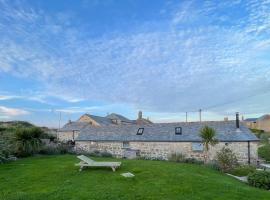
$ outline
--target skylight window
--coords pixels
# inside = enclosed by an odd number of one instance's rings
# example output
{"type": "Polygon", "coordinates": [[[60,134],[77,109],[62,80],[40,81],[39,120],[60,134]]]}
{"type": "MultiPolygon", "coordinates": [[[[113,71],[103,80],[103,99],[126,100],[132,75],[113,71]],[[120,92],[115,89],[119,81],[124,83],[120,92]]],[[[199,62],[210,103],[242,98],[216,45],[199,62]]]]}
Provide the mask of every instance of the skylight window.
{"type": "Polygon", "coordinates": [[[137,132],[137,135],[142,135],[144,131],[144,128],[139,128],[137,132]]]}
{"type": "Polygon", "coordinates": [[[175,134],[178,135],[182,135],[182,127],[176,127],[175,130],[175,134]]]}

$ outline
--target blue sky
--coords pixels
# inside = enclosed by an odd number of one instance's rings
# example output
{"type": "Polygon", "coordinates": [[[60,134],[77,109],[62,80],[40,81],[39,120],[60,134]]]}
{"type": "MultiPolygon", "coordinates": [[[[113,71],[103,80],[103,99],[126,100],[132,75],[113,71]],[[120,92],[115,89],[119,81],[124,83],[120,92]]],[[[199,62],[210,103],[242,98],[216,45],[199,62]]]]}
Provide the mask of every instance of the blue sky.
{"type": "Polygon", "coordinates": [[[189,111],[189,120],[198,120],[198,109],[203,109],[203,120],[221,120],[225,116],[233,117],[237,110],[246,117],[257,116],[270,112],[270,2],[266,0],[254,1],[256,0],[214,1],[116,0],[91,1],[41,0],[15,1],[0,0],[0,120],[27,120],[39,125],[58,126],[59,111],[62,113],[62,125],[69,119],[76,120],[81,114],[86,112],[102,116],[112,112],[120,113],[132,119],[136,118],[138,110],[143,110],[144,116],[158,122],[185,121],[185,111],[189,111]]]}

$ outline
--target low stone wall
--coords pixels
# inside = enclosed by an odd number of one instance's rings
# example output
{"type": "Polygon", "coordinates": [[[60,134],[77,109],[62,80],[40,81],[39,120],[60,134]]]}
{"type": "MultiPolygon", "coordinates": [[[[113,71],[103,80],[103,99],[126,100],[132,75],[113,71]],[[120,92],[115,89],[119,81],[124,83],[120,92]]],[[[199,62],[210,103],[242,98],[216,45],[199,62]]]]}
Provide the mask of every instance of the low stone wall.
{"type": "MultiPolygon", "coordinates": [[[[172,153],[177,153],[185,155],[188,158],[195,158],[203,161],[204,155],[202,151],[196,151],[192,150],[192,142],[129,142],[129,148],[134,149],[138,149],[140,152],[140,156],[151,159],[162,159],[167,160],[172,153]]],[[[89,141],[76,141],[76,149],[91,152],[96,150],[109,152],[117,157],[123,157],[125,149],[122,142],[105,142],[97,141],[99,142],[89,141]]],[[[221,150],[225,146],[233,150],[237,157],[239,162],[246,163],[248,162],[248,142],[221,142],[213,147],[211,146],[209,150],[209,159],[212,160],[215,158],[217,152],[221,150]]],[[[251,162],[256,162],[257,158],[257,152],[258,142],[250,142],[250,154],[251,162]]]]}

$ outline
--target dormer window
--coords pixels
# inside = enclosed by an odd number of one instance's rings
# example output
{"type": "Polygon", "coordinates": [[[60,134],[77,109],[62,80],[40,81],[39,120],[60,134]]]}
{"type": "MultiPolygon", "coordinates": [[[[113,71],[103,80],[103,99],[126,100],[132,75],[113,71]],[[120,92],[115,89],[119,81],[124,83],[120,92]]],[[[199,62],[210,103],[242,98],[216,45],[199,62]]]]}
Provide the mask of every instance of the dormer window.
{"type": "Polygon", "coordinates": [[[182,135],[182,127],[176,127],[175,130],[175,134],[178,135],[182,135]]]}
{"type": "Polygon", "coordinates": [[[137,135],[142,135],[144,131],[144,128],[139,128],[137,132],[137,135]]]}

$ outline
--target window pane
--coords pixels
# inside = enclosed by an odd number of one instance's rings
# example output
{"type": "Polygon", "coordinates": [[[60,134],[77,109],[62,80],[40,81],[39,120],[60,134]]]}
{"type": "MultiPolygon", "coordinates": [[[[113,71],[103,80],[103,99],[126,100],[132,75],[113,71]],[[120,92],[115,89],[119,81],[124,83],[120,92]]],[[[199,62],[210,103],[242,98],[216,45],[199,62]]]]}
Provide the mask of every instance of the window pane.
{"type": "Polygon", "coordinates": [[[182,134],[182,128],[180,127],[176,127],[175,130],[175,134],[182,134]]]}
{"type": "Polygon", "coordinates": [[[204,144],[200,143],[193,142],[192,145],[192,150],[195,151],[203,151],[203,145],[204,144]]]}

